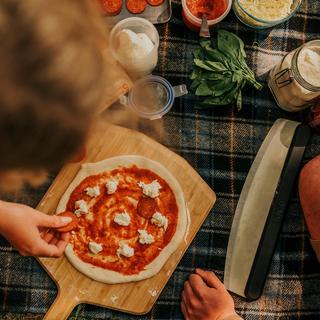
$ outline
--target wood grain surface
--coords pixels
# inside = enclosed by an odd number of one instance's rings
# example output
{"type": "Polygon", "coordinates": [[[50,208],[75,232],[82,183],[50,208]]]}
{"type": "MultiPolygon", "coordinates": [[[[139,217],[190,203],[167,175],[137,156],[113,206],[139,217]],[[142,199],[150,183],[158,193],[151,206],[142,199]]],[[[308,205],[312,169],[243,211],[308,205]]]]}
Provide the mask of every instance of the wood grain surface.
{"type": "Polygon", "coordinates": [[[49,274],[58,286],[58,296],[43,319],[52,320],[60,320],[67,319],[75,306],[81,303],[93,304],[134,314],[144,314],[150,311],[193,238],[197,232],[213,206],[216,199],[215,194],[190,165],[182,158],[165,147],[141,133],[125,128],[104,123],[101,127],[97,125],[94,131],[88,139],[85,159],[79,163],[68,164],[62,169],[37,207],[41,211],[49,214],[53,214],[62,195],[79,170],[81,163],[99,161],[113,156],[124,155],[141,155],[159,162],[165,166],[175,177],[182,187],[184,195],[191,217],[190,227],[185,240],[168,260],[160,272],[151,278],[137,282],[112,285],[96,282],[83,275],[74,268],[64,256],[58,259],[48,258],[40,258],[39,262],[49,274]]]}

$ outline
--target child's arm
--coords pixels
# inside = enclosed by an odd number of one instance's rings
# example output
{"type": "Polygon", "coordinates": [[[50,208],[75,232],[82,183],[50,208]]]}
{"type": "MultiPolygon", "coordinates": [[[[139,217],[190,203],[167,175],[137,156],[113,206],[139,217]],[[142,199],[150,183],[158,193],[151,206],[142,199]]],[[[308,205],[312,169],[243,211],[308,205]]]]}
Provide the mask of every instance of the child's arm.
{"type": "Polygon", "coordinates": [[[58,257],[62,255],[69,239],[69,233],[65,233],[55,232],[54,229],[64,226],[70,222],[72,218],[64,217],[50,216],[42,213],[27,206],[8,202],[0,201],[0,234],[4,236],[22,255],[26,256],[30,255],[37,256],[58,257]],[[49,227],[51,230],[48,232],[49,227]]]}
{"type": "Polygon", "coordinates": [[[189,278],[184,285],[184,289],[182,293],[181,308],[183,314],[186,320],[240,320],[242,318],[236,314],[233,299],[218,278],[213,272],[205,271],[196,268],[195,274],[191,274],[189,278]]]}

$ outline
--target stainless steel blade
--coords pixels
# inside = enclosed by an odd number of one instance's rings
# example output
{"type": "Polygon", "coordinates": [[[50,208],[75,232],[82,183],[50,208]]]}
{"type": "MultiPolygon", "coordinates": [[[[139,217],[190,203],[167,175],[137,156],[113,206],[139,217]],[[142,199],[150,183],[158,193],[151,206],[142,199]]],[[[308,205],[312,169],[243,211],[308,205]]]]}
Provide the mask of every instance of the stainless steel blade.
{"type": "Polygon", "coordinates": [[[283,119],[277,119],[273,125],[262,144],[254,160],[244,184],[237,206],[233,221],[228,244],[224,276],[224,283],[227,289],[241,296],[245,297],[245,289],[265,224],[286,158],[288,151],[296,129],[300,123],[283,119]]]}

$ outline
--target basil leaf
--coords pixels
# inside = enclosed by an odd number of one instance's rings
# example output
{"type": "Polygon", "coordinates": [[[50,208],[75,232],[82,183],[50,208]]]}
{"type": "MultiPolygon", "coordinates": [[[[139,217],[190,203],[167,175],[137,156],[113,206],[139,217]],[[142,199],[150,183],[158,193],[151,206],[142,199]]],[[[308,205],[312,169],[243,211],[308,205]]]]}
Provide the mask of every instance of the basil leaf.
{"type": "Polygon", "coordinates": [[[195,94],[199,96],[205,96],[210,95],[212,94],[212,90],[208,87],[208,85],[206,81],[205,81],[201,82],[201,83],[196,90],[195,94]]]}
{"type": "Polygon", "coordinates": [[[231,103],[233,99],[228,99],[228,100],[220,96],[221,97],[209,97],[204,100],[201,104],[202,105],[226,105],[231,103]]]}
{"type": "Polygon", "coordinates": [[[209,48],[211,45],[211,41],[207,39],[201,38],[200,39],[200,46],[205,49],[209,48]]]}
{"type": "Polygon", "coordinates": [[[206,64],[205,62],[199,59],[194,59],[194,61],[195,65],[199,67],[200,68],[210,71],[214,71],[214,69],[206,64]]]}
{"type": "Polygon", "coordinates": [[[237,71],[233,73],[232,76],[232,82],[242,82],[243,80],[243,76],[241,72],[237,71]]]}
{"type": "Polygon", "coordinates": [[[199,69],[194,69],[190,77],[191,80],[193,80],[197,78],[197,77],[201,77],[202,71],[199,69]]]}
{"type": "Polygon", "coordinates": [[[200,77],[198,78],[197,78],[194,80],[193,81],[191,84],[190,89],[194,91],[195,89],[196,91],[196,88],[200,85],[202,81],[201,77],[200,77]]]}
{"type": "Polygon", "coordinates": [[[194,58],[202,60],[205,59],[205,56],[202,49],[200,48],[199,48],[195,50],[194,49],[193,54],[194,58]]]}
{"type": "Polygon", "coordinates": [[[229,59],[223,53],[216,49],[213,49],[213,48],[209,46],[205,48],[206,50],[206,54],[207,58],[213,61],[215,61],[225,63],[226,59],[229,59]]]}
{"type": "Polygon", "coordinates": [[[216,73],[210,72],[212,73],[206,72],[204,72],[203,75],[204,78],[208,80],[218,80],[223,81],[221,80],[225,79],[225,75],[222,73],[216,73]]]}
{"type": "Polygon", "coordinates": [[[206,61],[205,64],[209,65],[209,67],[210,67],[217,71],[228,71],[228,70],[223,63],[210,61],[206,61]]]}
{"type": "Polygon", "coordinates": [[[223,52],[223,53],[236,61],[238,60],[243,61],[246,56],[246,54],[244,49],[244,45],[242,40],[234,34],[225,30],[220,30],[218,31],[217,42],[217,46],[219,50],[223,52]]]}
{"type": "Polygon", "coordinates": [[[242,92],[243,91],[239,90],[236,97],[236,104],[238,111],[241,110],[242,106],[242,92]]]}
{"type": "Polygon", "coordinates": [[[225,79],[221,81],[217,81],[213,82],[214,81],[208,81],[208,84],[211,89],[213,98],[214,97],[217,97],[222,95],[228,92],[232,89],[233,85],[233,84],[230,78],[225,78],[225,79]]]}

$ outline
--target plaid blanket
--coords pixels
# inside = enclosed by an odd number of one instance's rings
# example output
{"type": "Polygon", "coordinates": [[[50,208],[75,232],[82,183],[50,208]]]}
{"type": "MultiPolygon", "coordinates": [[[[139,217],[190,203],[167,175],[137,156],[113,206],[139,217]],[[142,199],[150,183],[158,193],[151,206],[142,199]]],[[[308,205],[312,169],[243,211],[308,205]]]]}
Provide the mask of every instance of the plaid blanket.
{"type": "MultiPolygon", "coordinates": [[[[280,117],[299,121],[302,115],[286,113],[277,107],[266,85],[260,93],[250,88],[244,88],[244,107],[239,113],[233,105],[202,110],[193,108],[197,101],[192,94],[176,99],[173,109],[164,117],[163,124],[167,135],[159,138],[162,142],[185,158],[217,193],[218,201],[165,288],[152,311],[147,316],[133,316],[90,305],[80,305],[73,311],[72,318],[82,319],[183,319],[179,306],[182,287],[185,280],[195,267],[214,270],[222,280],[228,239],[233,217],[242,186],[254,157],[273,122],[280,117]]],[[[298,319],[309,320],[320,319],[320,269],[308,240],[308,232],[306,228],[295,188],[272,262],[263,295],[258,301],[249,303],[235,296],[236,311],[246,319],[298,319]]],[[[57,293],[56,286],[34,259],[19,256],[4,239],[0,239],[0,319],[41,319],[53,301],[57,293]]],[[[305,42],[319,37],[320,29],[320,0],[305,0],[296,15],[288,21],[270,30],[255,31],[241,24],[232,13],[217,26],[236,33],[244,40],[248,63],[254,70],[261,82],[266,84],[265,74],[284,54],[305,42]]],[[[161,41],[158,66],[155,73],[164,76],[173,84],[190,83],[189,78],[192,68],[192,51],[198,46],[198,36],[186,28],[182,22],[180,1],[173,0],[173,15],[170,23],[158,26],[161,41]]],[[[48,184],[36,189],[26,188],[22,194],[15,195],[12,199],[35,207],[49,185],[49,180],[48,184]]],[[[304,163],[320,152],[320,138],[314,134],[306,153],[304,163]]]]}

